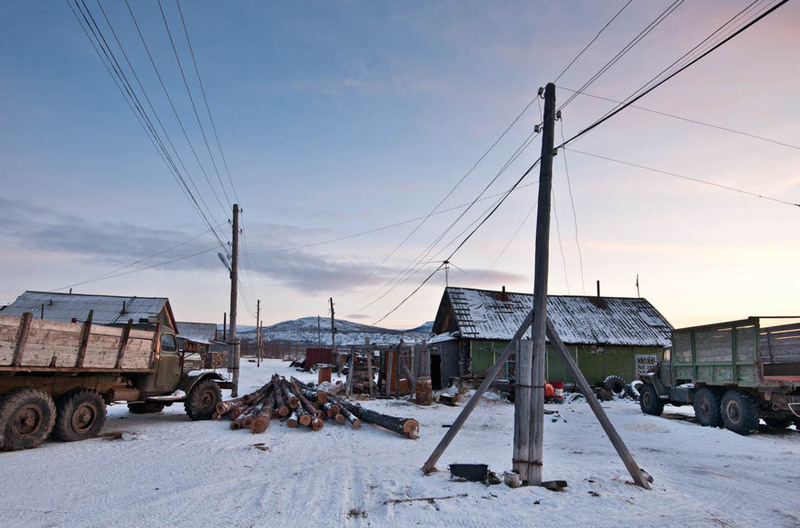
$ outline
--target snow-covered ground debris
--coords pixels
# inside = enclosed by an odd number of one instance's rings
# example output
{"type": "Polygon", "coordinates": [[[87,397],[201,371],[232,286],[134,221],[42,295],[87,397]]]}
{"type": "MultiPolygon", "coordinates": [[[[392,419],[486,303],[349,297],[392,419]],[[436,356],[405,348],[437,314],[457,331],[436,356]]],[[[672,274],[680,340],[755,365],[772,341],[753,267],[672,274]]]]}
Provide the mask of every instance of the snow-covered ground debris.
{"type": "MultiPolygon", "coordinates": [[[[132,415],[123,404],[109,408],[107,422],[99,438],[74,443],[46,442],[38,449],[0,454],[0,525],[19,528],[54,526],[130,527],[169,526],[427,526],[530,526],[787,527],[800,525],[798,510],[800,435],[795,429],[764,430],[746,438],[722,429],[701,427],[691,421],[692,409],[667,407],[667,418],[643,415],[635,402],[625,399],[602,404],[637,461],[655,480],[651,492],[631,485],[629,475],[583,399],[564,405],[546,405],[563,419],[545,419],[544,479],[565,479],[569,485],[561,494],[534,487],[516,489],[452,481],[446,467],[452,463],[485,463],[498,475],[511,468],[514,406],[504,400],[482,401],[437,465],[440,471],[424,477],[419,469],[462,409],[436,404],[424,408],[404,400],[361,401],[362,406],[392,415],[415,417],[420,423],[420,440],[410,440],[381,432],[366,424],[359,430],[329,426],[318,432],[290,430],[276,420],[263,435],[230,430],[228,421],[191,422],[179,403],[155,415],[132,415]]],[[[260,366],[243,361],[239,394],[261,387],[275,373],[316,382],[316,373],[299,373],[280,360],[266,360],[260,366]]]]}

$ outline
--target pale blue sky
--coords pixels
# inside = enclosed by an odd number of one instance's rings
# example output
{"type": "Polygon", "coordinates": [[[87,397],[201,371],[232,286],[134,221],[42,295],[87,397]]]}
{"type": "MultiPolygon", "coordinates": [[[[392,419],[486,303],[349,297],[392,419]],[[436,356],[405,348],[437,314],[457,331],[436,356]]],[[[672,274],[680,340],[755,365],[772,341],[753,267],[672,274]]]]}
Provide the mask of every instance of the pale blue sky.
{"type": "MultiPolygon", "coordinates": [[[[432,264],[370,306],[379,287],[401,270],[448,226],[458,212],[434,216],[377,272],[347,294],[343,294],[382,261],[413,228],[412,223],[328,244],[273,253],[267,251],[314,244],[427,215],[546,83],[553,80],[625,2],[188,2],[181,3],[225,155],[244,213],[249,269],[242,304],[261,298],[265,324],[327,312],[327,298],[334,296],[338,316],[371,323],[393,308],[437,266],[432,264]]],[[[201,234],[207,229],[181,193],[64,2],[0,2],[0,173],[5,191],[0,199],[0,302],[7,302],[26,289],[49,290],[91,279],[201,234]]],[[[643,294],[675,325],[761,314],[796,314],[799,209],[567,152],[583,268],[582,278],[562,153],[555,159],[555,198],[564,258],[553,223],[550,293],[592,294],[599,279],[604,295],[633,296],[638,272],[643,294]]],[[[798,5],[791,3],[638,103],[643,106],[800,146],[798,5]]],[[[800,203],[800,150],[630,109],[571,146],[581,150],[800,203]]],[[[468,273],[450,269],[451,285],[531,291],[533,214],[490,272],[484,275],[536,201],[535,185],[519,190],[452,260],[468,273]]],[[[748,2],[686,2],[587,91],[621,100],[709,34],[748,2]]],[[[178,319],[214,321],[227,309],[228,278],[214,251],[170,265],[77,286],[75,292],[169,296],[178,319]]],[[[162,119],[227,241],[229,212],[218,205],[189,153],[123,2],[101,2],[162,119]]],[[[671,2],[633,2],[559,82],[559,103],[581,85],[671,2]]],[[[155,0],[130,2],[211,183],[216,184],[155,0]]],[[[473,200],[540,121],[536,103],[442,207],[447,208],[473,200]]],[[[410,328],[434,317],[444,283],[441,273],[382,324],[410,328]]],[[[562,112],[565,134],[572,135],[611,108],[609,103],[581,96],[562,112]]],[[[195,97],[200,98],[174,0],[162,1],[195,97]]],[[[506,189],[539,155],[536,141],[487,192],[492,195],[506,189]]],[[[207,234],[137,267],[212,248],[215,239],[207,234]]],[[[491,202],[483,202],[443,240],[450,241],[491,202]]],[[[86,2],[110,40],[96,0],[86,2]]],[[[250,304],[241,307],[240,323],[253,324],[250,304]]]]}

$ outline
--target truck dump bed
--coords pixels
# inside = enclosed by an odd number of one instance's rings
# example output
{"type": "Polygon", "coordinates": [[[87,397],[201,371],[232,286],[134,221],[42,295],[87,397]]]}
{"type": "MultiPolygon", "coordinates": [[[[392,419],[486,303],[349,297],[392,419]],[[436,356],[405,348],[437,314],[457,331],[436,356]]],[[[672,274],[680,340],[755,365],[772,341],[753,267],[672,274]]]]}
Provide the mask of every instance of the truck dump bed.
{"type": "Polygon", "coordinates": [[[84,323],[71,323],[34,319],[29,312],[20,317],[0,315],[0,372],[152,372],[154,368],[154,358],[157,345],[157,332],[133,329],[130,323],[124,327],[92,325],[90,320],[84,323]]]}
{"type": "Polygon", "coordinates": [[[744,387],[762,387],[776,385],[786,382],[800,382],[800,323],[766,328],[761,328],[761,318],[750,318],[745,320],[674,330],[672,361],[676,380],[689,380],[695,383],[705,383],[711,385],[736,385],[744,387]]]}

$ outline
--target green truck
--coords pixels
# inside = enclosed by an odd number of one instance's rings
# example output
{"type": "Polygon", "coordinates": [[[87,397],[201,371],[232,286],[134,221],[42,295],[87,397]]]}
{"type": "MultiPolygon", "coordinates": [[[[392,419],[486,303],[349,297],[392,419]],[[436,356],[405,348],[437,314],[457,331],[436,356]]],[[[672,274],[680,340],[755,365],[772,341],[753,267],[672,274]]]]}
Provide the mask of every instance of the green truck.
{"type": "Polygon", "coordinates": [[[665,404],[682,405],[693,405],[697,422],[703,426],[723,427],[743,435],[751,434],[758,428],[761,418],[770,426],[784,428],[794,423],[800,428],[800,323],[766,326],[765,322],[776,318],[753,317],[743,320],[673,330],[672,350],[665,352],[665,360],[657,363],[655,368],[641,377],[640,404],[643,413],[661,416],[665,404]]]}
{"type": "Polygon", "coordinates": [[[169,326],[157,324],[134,325],[132,319],[124,326],[92,325],[91,312],[87,321],[70,323],[37,319],[27,312],[21,317],[0,315],[0,450],[8,451],[36,447],[49,437],[64,441],[82,440],[96,436],[105,422],[107,403],[127,403],[132,413],[157,412],[176,402],[183,402],[188,415],[193,420],[210,419],[221,397],[221,388],[231,388],[232,384],[214,370],[205,369],[199,354],[187,354],[179,350],[176,334],[169,326]]]}

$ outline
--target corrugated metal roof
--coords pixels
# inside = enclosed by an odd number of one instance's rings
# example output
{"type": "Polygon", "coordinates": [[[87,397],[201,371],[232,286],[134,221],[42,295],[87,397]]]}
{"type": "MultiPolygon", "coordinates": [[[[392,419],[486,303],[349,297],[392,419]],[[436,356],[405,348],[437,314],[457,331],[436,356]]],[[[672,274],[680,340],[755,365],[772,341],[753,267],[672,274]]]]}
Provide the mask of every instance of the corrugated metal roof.
{"type": "MultiPolygon", "coordinates": [[[[548,314],[562,340],[567,344],[635,346],[671,346],[671,324],[644,298],[565,296],[550,295],[548,299],[548,314]]],[[[501,340],[510,340],[532,307],[534,295],[528,294],[447,287],[445,293],[452,305],[454,316],[464,337],[476,339],[501,340]]]]}
{"type": "Polygon", "coordinates": [[[177,322],[179,333],[179,337],[188,339],[195,342],[204,343],[209,343],[216,338],[217,329],[217,325],[213,323],[183,322],[177,322]]]}
{"type": "Polygon", "coordinates": [[[124,324],[131,318],[136,325],[140,320],[158,316],[168,302],[168,298],[132,297],[74,294],[46,292],[26,291],[13,302],[2,310],[2,314],[7,315],[21,316],[24,312],[32,312],[36,318],[42,317],[42,305],[44,305],[44,319],[55,321],[70,322],[73,318],[80,322],[85,321],[88,317],[89,311],[93,311],[93,323],[104,325],[115,324],[124,324]],[[125,309],[123,314],[123,302],[125,309]]]}

